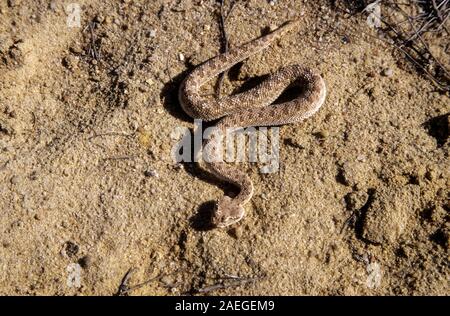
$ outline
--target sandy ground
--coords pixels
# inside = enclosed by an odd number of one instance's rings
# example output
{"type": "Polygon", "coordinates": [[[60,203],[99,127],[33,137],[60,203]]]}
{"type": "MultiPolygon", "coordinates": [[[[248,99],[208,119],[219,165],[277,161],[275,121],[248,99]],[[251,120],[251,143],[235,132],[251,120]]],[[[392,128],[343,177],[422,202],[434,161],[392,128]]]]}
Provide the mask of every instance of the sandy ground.
{"type": "MultiPolygon", "coordinates": [[[[328,89],[327,101],[317,114],[301,124],[280,127],[281,169],[273,174],[260,174],[258,164],[244,164],[255,184],[255,194],[243,220],[229,230],[208,229],[207,222],[211,201],[230,191],[230,187],[204,175],[202,169],[192,163],[176,164],[169,155],[176,142],[170,134],[179,126],[193,128],[192,120],[183,113],[177,100],[177,86],[187,71],[220,52],[219,3],[213,0],[97,1],[76,1],[81,10],[80,28],[65,12],[70,1],[32,0],[3,0],[0,7],[0,295],[115,295],[128,269],[134,269],[126,284],[130,287],[155,278],[127,295],[175,295],[203,291],[210,295],[449,295],[449,169],[448,156],[449,94],[437,91],[429,80],[419,75],[391,46],[379,40],[361,16],[352,16],[333,7],[329,1],[240,1],[226,21],[232,47],[262,35],[266,29],[298,17],[303,26],[245,62],[223,86],[229,92],[251,78],[267,74],[284,65],[298,63],[319,69],[326,81],[328,89]],[[223,288],[209,287],[223,283],[223,288]]],[[[446,44],[445,38],[434,43],[437,48],[446,44]]]]}

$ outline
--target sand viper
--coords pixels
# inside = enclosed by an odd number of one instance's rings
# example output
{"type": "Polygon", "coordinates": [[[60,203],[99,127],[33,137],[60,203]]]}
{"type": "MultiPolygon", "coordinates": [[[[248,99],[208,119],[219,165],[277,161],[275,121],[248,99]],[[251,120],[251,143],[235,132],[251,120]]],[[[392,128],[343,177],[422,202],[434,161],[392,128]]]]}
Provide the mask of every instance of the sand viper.
{"type": "MultiPolygon", "coordinates": [[[[182,82],[179,89],[179,100],[184,111],[193,118],[200,119],[207,121],[219,119],[215,127],[220,131],[225,132],[229,128],[256,126],[272,126],[299,122],[313,115],[324,103],[326,94],[326,87],[323,78],[316,72],[306,67],[298,65],[291,65],[283,67],[268,76],[268,78],[253,88],[243,92],[218,98],[208,98],[200,94],[201,86],[229,68],[264,49],[271,43],[298,25],[299,21],[290,21],[270,33],[212,58],[195,68],[182,82]],[[292,86],[301,89],[299,96],[287,102],[272,104],[287,88],[292,86]]],[[[234,166],[226,163],[217,156],[217,145],[210,142],[218,142],[218,137],[207,140],[203,148],[212,148],[203,152],[206,169],[218,177],[237,186],[241,190],[234,199],[227,196],[222,197],[216,204],[212,220],[213,224],[217,227],[225,227],[240,221],[245,214],[244,205],[251,199],[253,192],[253,185],[249,176],[234,166]]]]}

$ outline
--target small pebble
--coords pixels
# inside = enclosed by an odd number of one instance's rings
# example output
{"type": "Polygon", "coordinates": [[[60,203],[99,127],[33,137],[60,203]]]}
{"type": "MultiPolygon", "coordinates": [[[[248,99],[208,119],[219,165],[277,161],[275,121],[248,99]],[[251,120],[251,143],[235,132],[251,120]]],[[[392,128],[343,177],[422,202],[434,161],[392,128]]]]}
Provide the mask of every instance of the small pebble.
{"type": "Polygon", "coordinates": [[[181,170],[185,169],[184,168],[183,164],[179,163],[178,163],[174,165],[174,169],[178,171],[181,170]]]}
{"type": "Polygon", "coordinates": [[[179,53],[179,60],[181,61],[185,61],[185,56],[181,53],[179,53]]]}
{"type": "Polygon", "coordinates": [[[101,14],[97,15],[96,16],[94,19],[95,22],[99,23],[103,23],[105,19],[101,14]]]}
{"type": "Polygon", "coordinates": [[[437,178],[437,172],[435,170],[431,169],[427,171],[426,170],[425,177],[426,179],[430,181],[436,180],[437,178]]]}
{"type": "Polygon", "coordinates": [[[238,226],[240,227],[234,227],[232,228],[228,231],[229,235],[236,239],[240,239],[241,238],[243,234],[243,230],[242,227],[238,226]]]}
{"type": "Polygon", "coordinates": [[[12,110],[7,114],[11,117],[9,118],[16,118],[17,116],[17,115],[16,111],[12,110]]]}
{"type": "Polygon", "coordinates": [[[343,35],[345,36],[342,36],[341,41],[343,44],[347,44],[350,43],[350,39],[347,35],[343,35]]]}
{"type": "Polygon", "coordinates": [[[10,181],[12,185],[13,184],[14,185],[18,183],[19,181],[19,177],[17,176],[13,176],[10,181]]]}
{"type": "Polygon", "coordinates": [[[322,130],[318,132],[317,135],[318,137],[323,139],[328,137],[329,136],[329,132],[326,130],[322,130]]]}
{"type": "Polygon", "coordinates": [[[358,155],[356,158],[357,161],[361,162],[365,162],[367,159],[367,157],[365,155],[361,154],[362,155],[358,155]]]}
{"type": "Polygon", "coordinates": [[[388,77],[392,77],[394,73],[394,72],[392,68],[386,68],[388,69],[384,69],[382,72],[382,75],[388,77]]]}
{"type": "Polygon", "coordinates": [[[72,69],[76,68],[77,63],[77,59],[72,56],[69,55],[69,56],[64,57],[62,61],[62,65],[66,68],[70,70],[74,70],[72,69]]]}
{"type": "Polygon", "coordinates": [[[79,249],[79,246],[74,243],[70,241],[69,241],[65,243],[63,250],[65,254],[69,257],[73,257],[74,256],[78,253],[79,249]]]}
{"type": "Polygon", "coordinates": [[[149,31],[148,36],[153,38],[156,37],[156,31],[157,30],[153,29],[149,31]]]}
{"type": "Polygon", "coordinates": [[[57,7],[57,4],[55,0],[52,0],[49,5],[49,9],[53,11],[56,11],[57,7]]]}
{"type": "Polygon", "coordinates": [[[144,173],[145,176],[148,177],[154,177],[158,178],[159,176],[159,175],[156,170],[146,170],[144,173]]]}
{"type": "Polygon", "coordinates": [[[174,277],[170,275],[167,275],[163,277],[159,280],[166,285],[172,285],[176,282],[175,281],[174,277]]]}
{"type": "Polygon", "coordinates": [[[90,267],[92,263],[92,259],[91,256],[87,255],[85,256],[84,256],[78,260],[78,264],[84,269],[86,269],[90,267]]]}
{"type": "Polygon", "coordinates": [[[79,46],[78,45],[74,45],[69,48],[70,52],[74,54],[81,55],[83,53],[83,49],[79,46]]]}

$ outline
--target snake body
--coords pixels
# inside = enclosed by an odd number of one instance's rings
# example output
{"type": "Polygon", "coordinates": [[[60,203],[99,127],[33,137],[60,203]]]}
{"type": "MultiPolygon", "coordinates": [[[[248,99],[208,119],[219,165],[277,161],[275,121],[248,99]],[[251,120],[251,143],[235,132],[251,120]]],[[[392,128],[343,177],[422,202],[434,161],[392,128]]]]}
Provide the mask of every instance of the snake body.
{"type": "MultiPolygon", "coordinates": [[[[179,101],[184,111],[193,118],[209,121],[219,119],[215,127],[223,136],[228,128],[243,128],[253,126],[267,126],[280,125],[299,122],[313,115],[324,104],[326,93],[326,87],[323,78],[316,72],[306,67],[298,65],[292,65],[283,67],[268,76],[268,78],[255,87],[243,92],[219,98],[206,98],[200,94],[200,87],[227,69],[266,48],[270,43],[284,35],[288,31],[298,26],[298,21],[292,21],[286,23],[272,32],[212,58],[195,68],[182,82],[179,89],[179,101]],[[301,94],[293,100],[287,102],[274,104],[272,103],[290,86],[301,87],[301,94]]],[[[217,154],[219,137],[212,137],[205,142],[203,148],[210,148],[203,153],[203,158],[207,170],[220,178],[237,186],[241,190],[234,199],[224,195],[216,204],[212,220],[213,225],[217,227],[225,227],[240,221],[245,213],[244,205],[249,202],[253,194],[253,185],[249,176],[234,166],[226,163],[217,154]]]]}

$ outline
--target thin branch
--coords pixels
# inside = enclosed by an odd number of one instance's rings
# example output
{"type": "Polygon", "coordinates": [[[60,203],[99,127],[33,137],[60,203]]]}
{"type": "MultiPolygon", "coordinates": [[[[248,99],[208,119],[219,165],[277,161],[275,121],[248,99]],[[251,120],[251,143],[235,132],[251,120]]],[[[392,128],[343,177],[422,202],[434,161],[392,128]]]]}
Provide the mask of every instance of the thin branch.
{"type": "MultiPolygon", "coordinates": [[[[225,0],[220,0],[220,26],[222,37],[222,41],[223,53],[227,53],[229,50],[229,41],[228,36],[226,30],[226,21],[233,11],[236,3],[233,1],[231,5],[230,9],[226,15],[225,12],[225,0]]],[[[217,98],[220,98],[221,92],[222,87],[224,79],[227,75],[229,70],[225,70],[224,72],[220,74],[218,82],[216,86],[216,90],[215,94],[217,98]]]]}

